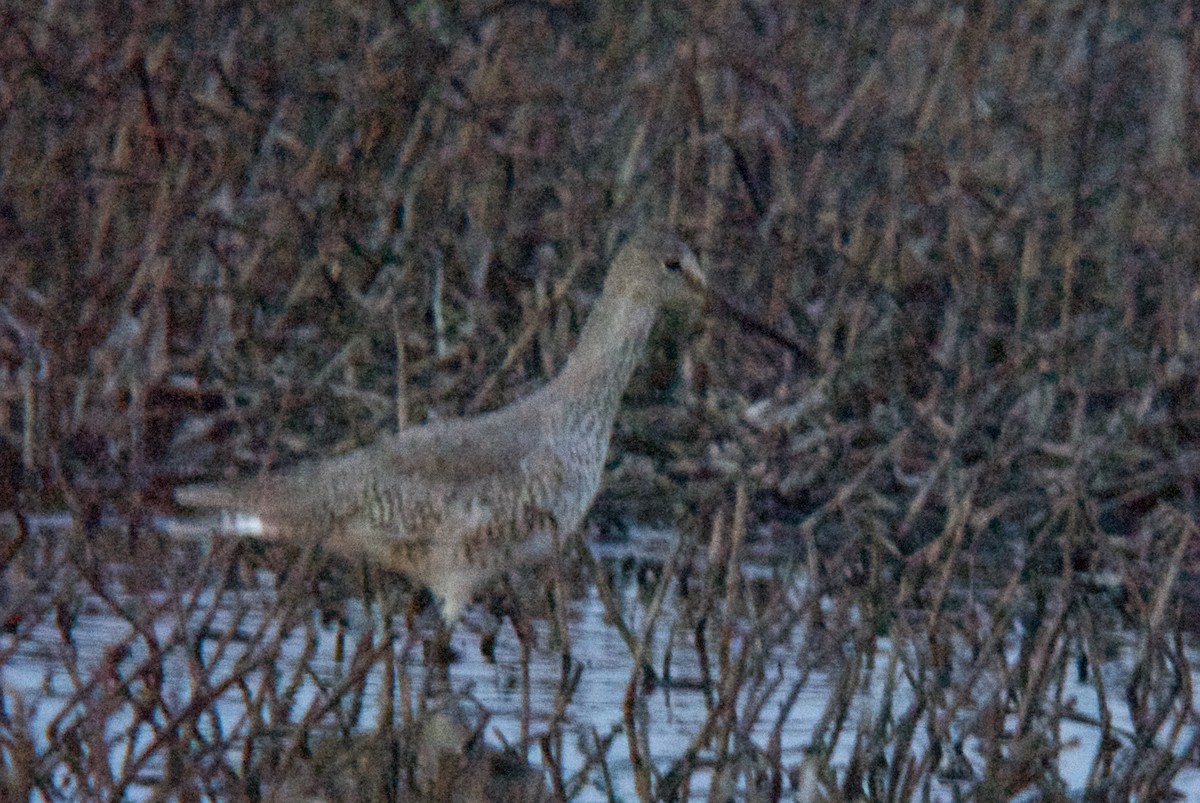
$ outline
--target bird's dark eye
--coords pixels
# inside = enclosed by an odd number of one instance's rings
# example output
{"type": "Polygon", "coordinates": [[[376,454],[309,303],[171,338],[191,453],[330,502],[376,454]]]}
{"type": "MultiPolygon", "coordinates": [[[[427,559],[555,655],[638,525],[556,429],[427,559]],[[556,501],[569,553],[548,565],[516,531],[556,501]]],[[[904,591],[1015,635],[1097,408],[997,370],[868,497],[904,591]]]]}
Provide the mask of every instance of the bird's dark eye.
{"type": "Polygon", "coordinates": [[[681,261],[672,259],[664,261],[663,266],[670,272],[674,273],[682,270],[681,261]]]}

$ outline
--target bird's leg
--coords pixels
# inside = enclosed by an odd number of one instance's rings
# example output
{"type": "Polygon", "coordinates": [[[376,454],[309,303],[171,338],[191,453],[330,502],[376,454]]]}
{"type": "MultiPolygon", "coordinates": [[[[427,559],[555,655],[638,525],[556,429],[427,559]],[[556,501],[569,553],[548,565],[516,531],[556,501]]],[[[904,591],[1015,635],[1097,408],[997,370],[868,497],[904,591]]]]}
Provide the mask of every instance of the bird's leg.
{"type": "Polygon", "coordinates": [[[518,642],[522,647],[532,650],[537,647],[537,634],[523,608],[519,597],[512,585],[511,574],[505,574],[503,581],[503,615],[507,615],[518,642]]]}
{"type": "Polygon", "coordinates": [[[434,634],[423,642],[423,648],[425,671],[425,699],[436,700],[449,696],[450,690],[449,666],[456,656],[451,645],[451,627],[439,617],[434,634]]]}
{"type": "Polygon", "coordinates": [[[422,654],[425,671],[424,691],[427,699],[440,699],[450,693],[449,666],[457,657],[451,645],[451,624],[437,611],[438,602],[429,589],[423,588],[410,599],[405,615],[406,626],[409,632],[423,632],[422,645],[422,654]],[[424,619],[432,612],[435,618],[432,635],[418,619],[424,619]]]}
{"type": "Polygon", "coordinates": [[[557,639],[560,651],[562,678],[564,685],[569,675],[572,661],[569,630],[567,624],[567,593],[563,563],[564,559],[562,545],[557,526],[551,528],[554,594],[552,600],[555,615],[554,620],[557,631],[557,639]]]}
{"type": "Polygon", "coordinates": [[[495,651],[498,634],[506,615],[512,622],[516,622],[515,593],[511,585],[510,574],[506,572],[487,596],[488,601],[483,610],[484,619],[479,631],[480,639],[479,652],[488,664],[496,664],[495,651]]]}

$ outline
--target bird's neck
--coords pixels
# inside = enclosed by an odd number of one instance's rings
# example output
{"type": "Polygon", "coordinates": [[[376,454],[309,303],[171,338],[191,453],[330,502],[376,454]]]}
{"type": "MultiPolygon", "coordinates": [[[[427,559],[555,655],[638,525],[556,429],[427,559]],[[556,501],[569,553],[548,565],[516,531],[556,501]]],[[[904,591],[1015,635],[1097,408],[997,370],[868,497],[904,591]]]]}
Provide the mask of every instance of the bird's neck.
{"type": "Polygon", "coordinates": [[[583,329],[578,343],[561,372],[547,387],[547,392],[556,397],[569,423],[602,430],[607,435],[633,370],[640,360],[657,314],[657,307],[624,295],[602,294],[593,309],[583,329]]]}

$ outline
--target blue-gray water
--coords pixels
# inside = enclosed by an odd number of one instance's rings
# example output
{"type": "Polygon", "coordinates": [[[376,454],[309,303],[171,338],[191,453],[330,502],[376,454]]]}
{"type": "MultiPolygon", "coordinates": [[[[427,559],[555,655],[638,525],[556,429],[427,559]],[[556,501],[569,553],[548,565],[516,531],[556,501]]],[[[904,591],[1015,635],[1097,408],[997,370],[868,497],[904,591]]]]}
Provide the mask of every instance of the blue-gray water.
{"type": "MultiPolygon", "coordinates": [[[[583,664],[582,680],[568,707],[569,732],[606,734],[622,721],[621,705],[633,662],[624,642],[606,619],[595,587],[571,604],[571,636],[574,658],[583,664]]],[[[39,750],[46,747],[49,726],[65,713],[74,687],[64,668],[62,639],[55,623],[47,618],[15,642],[12,633],[0,634],[0,650],[15,650],[0,669],[7,715],[21,706],[39,750]]],[[[488,740],[518,742],[522,704],[520,647],[512,628],[506,625],[499,630],[493,664],[480,657],[478,636],[468,625],[455,628],[453,643],[461,659],[452,667],[452,682],[457,691],[468,691],[489,714],[488,740]]],[[[683,687],[653,692],[649,698],[650,750],[662,767],[681,754],[708,714],[700,691],[683,687]]],[[[100,667],[110,646],[127,642],[131,625],[112,615],[106,604],[88,594],[74,625],[71,650],[77,650],[77,667],[100,667]]],[[[833,690],[830,678],[818,671],[808,678],[782,729],[782,765],[798,765],[833,690]]],[[[549,648],[546,624],[537,622],[538,637],[530,667],[532,730],[544,729],[559,687],[561,662],[558,652],[549,648]]],[[[1099,741],[1099,730],[1083,723],[1063,721],[1063,742],[1074,745],[1061,753],[1060,770],[1069,787],[1082,787],[1099,741]]],[[[791,643],[775,648],[781,658],[768,673],[779,672],[783,680],[750,737],[765,742],[782,697],[797,673],[786,652],[804,648],[805,633],[796,632],[791,643]]],[[[310,665],[324,683],[338,679],[346,666],[335,659],[338,626],[313,623],[317,639],[310,665]]],[[[185,657],[177,651],[164,656],[164,693],[186,701],[194,692],[185,657]]],[[[233,732],[246,723],[243,699],[233,688],[222,696],[206,726],[233,732]]],[[[113,771],[118,774],[128,754],[143,748],[151,737],[150,729],[141,729],[131,745],[123,736],[130,722],[118,715],[111,721],[113,771]]],[[[634,798],[632,777],[623,735],[608,752],[614,781],[627,798],[634,798]]],[[[253,610],[257,594],[263,611],[271,609],[274,577],[260,570],[254,587],[237,591],[239,602],[253,610]]],[[[351,602],[347,607],[343,634],[350,643],[364,630],[382,627],[362,605],[351,602]]],[[[1099,715],[1094,686],[1078,684],[1065,690],[1083,716],[1099,715]]],[[[231,595],[205,587],[199,591],[199,611],[215,601],[220,612],[210,626],[215,632],[233,624],[217,594],[231,595]]],[[[378,699],[381,670],[371,674],[359,725],[369,729],[379,713],[370,702],[378,699]]],[[[1179,774],[1176,786],[1186,800],[1200,802],[1200,769],[1190,768],[1179,774]]],[[[697,658],[688,643],[673,643],[675,676],[687,677],[697,658]]],[[[882,692],[875,678],[857,695],[856,710],[869,712],[882,692]]],[[[1128,662],[1117,660],[1103,667],[1110,689],[1122,689],[1128,662]]],[[[299,662],[306,632],[299,628],[286,639],[281,655],[299,662]]],[[[851,726],[833,750],[832,765],[843,767],[854,737],[851,726]]],[[[563,741],[566,775],[578,768],[583,759],[571,737],[563,741]]],[[[166,640],[172,629],[195,626],[166,616],[154,621],[155,634],[166,640]]],[[[1110,700],[1115,729],[1132,729],[1125,703],[1110,700]]],[[[420,650],[413,649],[405,659],[415,685],[421,681],[420,650]]],[[[265,624],[269,634],[274,626],[251,613],[236,624],[245,633],[265,624]]],[[[318,692],[311,680],[298,696],[295,710],[301,711],[318,692]]],[[[672,615],[666,610],[656,643],[661,656],[672,615]]],[[[121,660],[118,670],[135,666],[145,658],[135,649],[121,660]]],[[[578,800],[606,800],[597,787],[582,791],[578,800]]],[[[241,652],[235,646],[222,661],[230,669],[241,652]]],[[[159,768],[151,761],[142,776],[150,782],[159,768]]],[[[537,764],[541,756],[532,749],[528,759],[537,764]]],[[[884,653],[892,646],[883,639],[879,648],[884,653]]],[[[208,681],[223,674],[219,664],[208,681]]],[[[693,783],[693,796],[704,791],[693,783]]],[[[635,543],[615,549],[637,549],[635,543]]],[[[279,677],[290,678],[287,666],[279,677]]],[[[467,620],[481,618],[477,610],[467,620]]]]}

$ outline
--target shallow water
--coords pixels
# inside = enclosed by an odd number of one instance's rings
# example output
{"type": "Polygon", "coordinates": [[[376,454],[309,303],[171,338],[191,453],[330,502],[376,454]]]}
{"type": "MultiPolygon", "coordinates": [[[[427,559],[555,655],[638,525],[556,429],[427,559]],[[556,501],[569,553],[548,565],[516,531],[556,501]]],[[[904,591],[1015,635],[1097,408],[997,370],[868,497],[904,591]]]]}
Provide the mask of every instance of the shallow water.
{"type": "MultiPolygon", "coordinates": [[[[75,687],[63,666],[99,667],[114,660],[109,648],[127,642],[131,627],[94,595],[84,595],[68,646],[54,621],[45,619],[20,635],[0,633],[0,649],[13,652],[0,670],[7,715],[22,705],[38,749],[45,749],[55,723],[78,715],[82,702],[70,698],[75,687]],[[64,661],[64,649],[76,652],[71,662],[64,661]]],[[[572,657],[583,666],[579,688],[570,701],[563,758],[568,777],[585,760],[572,735],[588,738],[593,729],[603,737],[621,724],[623,700],[633,667],[630,652],[613,627],[605,622],[605,610],[594,586],[571,604],[572,657]]],[[[453,645],[460,658],[450,670],[454,690],[472,696],[488,717],[487,737],[491,743],[519,743],[522,717],[522,671],[520,643],[507,623],[497,634],[493,663],[483,659],[471,621],[483,618],[476,609],[453,633],[453,645]]],[[[691,684],[651,692],[647,701],[651,756],[663,770],[683,752],[707,715],[703,693],[691,684]]],[[[313,623],[316,640],[308,665],[314,670],[297,696],[295,710],[300,712],[318,693],[316,681],[331,683],[343,675],[347,664],[336,659],[339,637],[352,644],[360,633],[382,627],[362,604],[350,601],[340,625],[313,623]]],[[[835,688],[829,674],[818,671],[807,677],[781,728],[781,765],[799,765],[835,688]]],[[[559,689],[561,662],[558,652],[550,648],[547,624],[536,621],[537,643],[529,665],[531,732],[545,731],[559,689]]],[[[788,643],[774,646],[765,677],[781,681],[748,736],[764,748],[784,695],[799,673],[788,652],[805,649],[803,633],[794,633],[788,643]]],[[[1097,728],[1066,720],[1062,725],[1063,743],[1074,744],[1059,755],[1060,772],[1070,788],[1082,788],[1100,739],[1097,728]]],[[[195,600],[198,610],[214,604],[218,612],[209,625],[215,631],[236,626],[241,632],[275,634],[278,626],[252,611],[235,619],[230,606],[235,594],[202,587],[195,600]]],[[[113,772],[119,774],[129,756],[148,744],[153,732],[145,727],[128,743],[129,713],[115,715],[108,724],[113,772]]],[[[232,688],[220,696],[202,726],[231,733],[246,722],[245,698],[232,688]]],[[[176,651],[163,655],[164,695],[186,701],[196,693],[185,656],[176,651]]],[[[622,795],[634,799],[632,773],[623,735],[616,737],[607,755],[615,786],[622,795]]],[[[379,715],[373,701],[380,699],[383,671],[375,669],[368,678],[356,724],[369,729],[379,715]]],[[[672,675],[678,680],[699,676],[696,652],[687,642],[673,642],[672,675]]],[[[255,588],[238,590],[236,597],[243,605],[260,594],[263,612],[271,607],[274,577],[260,569],[255,588]]],[[[1080,714],[1098,716],[1098,703],[1093,685],[1076,684],[1065,689],[1080,714]]],[[[1200,803],[1200,767],[1180,773],[1175,784],[1185,799],[1200,803]]],[[[877,674],[858,695],[854,710],[870,712],[884,692],[877,674]]],[[[305,631],[302,627],[286,636],[281,654],[299,664],[305,649],[305,631]]],[[[831,765],[843,768],[853,746],[854,728],[851,724],[832,750],[831,765]]],[[[234,643],[216,664],[208,683],[232,670],[244,649],[234,643]]],[[[1118,660],[1102,668],[1110,689],[1121,690],[1125,663],[1118,660]]],[[[667,611],[658,627],[654,666],[659,666],[673,612],[667,611]]],[[[153,622],[156,635],[166,640],[172,629],[196,625],[161,616],[153,622]]],[[[1109,699],[1115,728],[1132,729],[1126,705],[1109,699]]],[[[422,676],[419,650],[413,649],[403,658],[416,685],[422,676]]],[[[135,638],[132,650],[114,665],[128,672],[142,662],[135,638]]],[[[145,794],[162,768],[151,761],[139,772],[145,794]]],[[[597,549],[607,558],[620,558],[623,550],[653,549],[634,544],[597,549]]],[[[597,784],[583,788],[576,800],[607,800],[597,784]]],[[[625,608],[637,614],[636,588],[631,583],[623,591],[625,608]]],[[[703,773],[691,785],[693,798],[707,794],[703,773]]],[[[901,687],[892,701],[897,710],[908,702],[901,687]]],[[[276,672],[286,680],[293,668],[276,666],[276,672]]],[[[538,764],[541,755],[533,748],[528,760],[538,764]]],[[[892,648],[887,640],[880,640],[881,655],[892,648]]],[[[205,650],[215,650],[215,641],[205,640],[205,650]]],[[[967,758],[978,758],[967,741],[967,758]]],[[[255,672],[248,676],[252,684],[261,676],[255,672]]],[[[1200,674],[1192,686],[1200,690],[1200,674]]]]}

